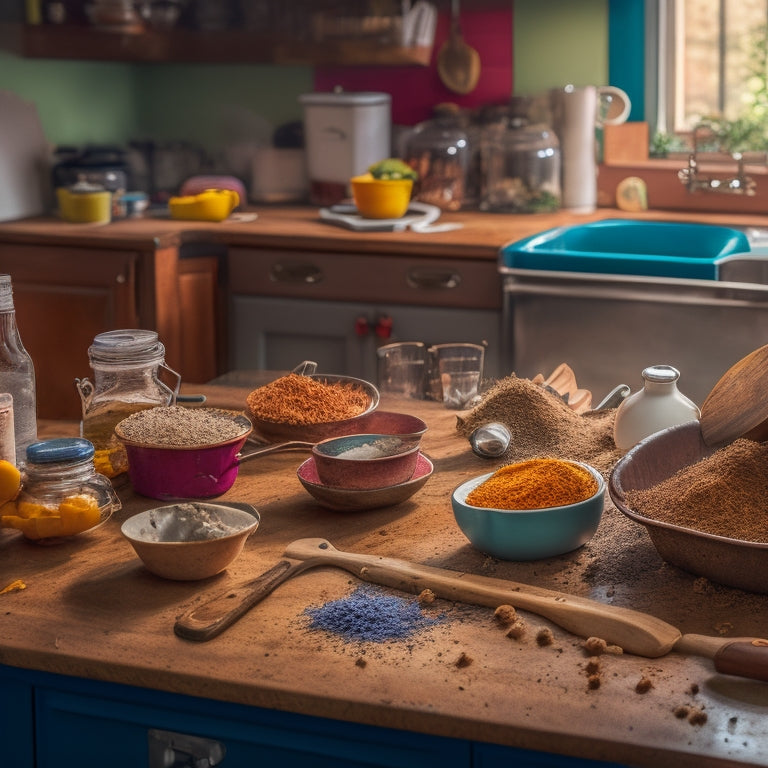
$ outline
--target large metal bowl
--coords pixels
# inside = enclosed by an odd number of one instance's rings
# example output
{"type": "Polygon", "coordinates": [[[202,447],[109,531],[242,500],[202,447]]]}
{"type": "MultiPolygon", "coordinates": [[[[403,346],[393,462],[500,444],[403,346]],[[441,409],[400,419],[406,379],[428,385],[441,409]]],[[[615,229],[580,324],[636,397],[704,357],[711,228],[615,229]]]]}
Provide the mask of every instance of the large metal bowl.
{"type": "Polygon", "coordinates": [[[324,374],[312,374],[311,378],[328,383],[352,384],[361,388],[368,396],[368,406],[357,416],[342,420],[309,424],[294,424],[264,420],[256,415],[246,405],[246,413],[254,426],[254,430],[264,439],[271,442],[283,442],[296,440],[316,443],[327,438],[369,431],[360,427],[366,417],[379,406],[380,394],[377,388],[371,383],[364,380],[348,376],[324,374]]]}
{"type": "MultiPolygon", "coordinates": [[[[631,449],[616,465],[609,479],[609,494],[616,507],[630,519],[644,526],[660,556],[666,561],[689,572],[721,584],[759,593],[768,593],[768,543],[758,543],[715,535],[649,518],[629,506],[626,495],[629,491],[650,488],[667,479],[682,469],[698,462],[715,452],[716,448],[709,447],[704,443],[699,422],[693,421],[655,433],[631,449]]],[[[677,500],[670,498],[667,503],[674,505],[677,500]]]]}

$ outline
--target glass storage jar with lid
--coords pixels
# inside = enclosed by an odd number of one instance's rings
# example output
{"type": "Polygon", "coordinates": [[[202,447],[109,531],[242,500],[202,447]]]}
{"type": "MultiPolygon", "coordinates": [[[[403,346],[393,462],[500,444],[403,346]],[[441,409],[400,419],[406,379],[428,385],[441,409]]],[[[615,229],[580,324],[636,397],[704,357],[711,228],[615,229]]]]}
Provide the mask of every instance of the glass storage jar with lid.
{"type": "Polygon", "coordinates": [[[109,479],[94,469],[94,445],[84,438],[56,438],[35,442],[26,448],[26,461],[22,468],[21,490],[16,500],[18,514],[17,525],[27,538],[41,540],[71,536],[91,529],[108,519],[112,513],[121,509],[121,503],[109,479]]]}
{"type": "Polygon", "coordinates": [[[440,104],[435,107],[433,118],[416,125],[405,141],[404,160],[417,171],[419,177],[415,184],[414,199],[440,208],[447,211],[457,211],[465,205],[467,179],[470,163],[470,138],[465,119],[455,104],[440,104]]]}
{"type": "Polygon", "coordinates": [[[558,138],[550,128],[543,124],[529,124],[525,117],[512,116],[488,126],[484,134],[482,151],[483,155],[484,180],[480,208],[487,211],[523,213],[551,212],[559,209],[561,202],[561,154],[558,138]]]}
{"type": "Polygon", "coordinates": [[[95,449],[95,465],[98,471],[111,478],[127,471],[128,461],[125,449],[114,433],[114,428],[122,419],[139,410],[173,404],[178,393],[181,377],[164,363],[165,348],[154,331],[130,329],[110,331],[97,335],[88,351],[90,363],[94,373],[93,383],[87,377],[76,381],[82,404],[81,436],[92,442],[95,449]],[[165,371],[174,381],[170,387],[160,379],[161,371],[165,371]]]}

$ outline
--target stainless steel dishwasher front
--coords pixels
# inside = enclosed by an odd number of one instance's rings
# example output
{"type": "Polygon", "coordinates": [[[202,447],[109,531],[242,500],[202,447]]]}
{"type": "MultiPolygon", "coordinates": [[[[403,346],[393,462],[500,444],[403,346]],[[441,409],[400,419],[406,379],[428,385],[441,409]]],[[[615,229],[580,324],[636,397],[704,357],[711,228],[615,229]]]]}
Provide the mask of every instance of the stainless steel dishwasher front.
{"type": "MultiPolygon", "coordinates": [[[[561,362],[568,362],[576,373],[579,386],[590,389],[597,401],[619,383],[626,383],[635,391],[642,385],[641,370],[652,364],[669,364],[681,370],[680,389],[700,405],[724,372],[745,355],[768,342],[768,284],[737,281],[741,261],[731,271],[723,270],[719,280],[686,279],[507,268],[500,262],[503,285],[502,332],[502,361],[506,369],[526,378],[551,371],[561,362]]],[[[749,279],[764,271],[755,260],[749,279]]]]}

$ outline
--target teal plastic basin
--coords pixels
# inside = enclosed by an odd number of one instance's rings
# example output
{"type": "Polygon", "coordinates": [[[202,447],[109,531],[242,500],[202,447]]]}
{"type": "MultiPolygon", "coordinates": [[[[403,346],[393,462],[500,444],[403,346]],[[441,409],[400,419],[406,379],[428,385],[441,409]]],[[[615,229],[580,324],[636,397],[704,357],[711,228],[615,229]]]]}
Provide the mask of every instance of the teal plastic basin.
{"type": "Polygon", "coordinates": [[[751,252],[750,243],[744,232],[723,226],[693,223],[656,222],[613,219],[552,229],[505,246],[500,253],[500,268],[618,274],[718,280],[718,263],[730,255],[751,252]]]}

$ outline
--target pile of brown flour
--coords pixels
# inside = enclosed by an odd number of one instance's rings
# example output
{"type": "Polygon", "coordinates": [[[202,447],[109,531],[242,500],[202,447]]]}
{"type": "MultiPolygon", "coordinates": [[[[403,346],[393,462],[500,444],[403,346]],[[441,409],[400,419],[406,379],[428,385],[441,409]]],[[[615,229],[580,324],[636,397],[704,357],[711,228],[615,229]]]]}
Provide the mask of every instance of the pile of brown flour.
{"type": "Polygon", "coordinates": [[[578,415],[560,398],[531,381],[512,374],[496,382],[485,394],[481,403],[465,416],[458,418],[457,431],[466,439],[478,427],[491,422],[500,422],[508,428],[512,437],[509,448],[502,458],[509,462],[544,456],[587,462],[605,475],[625,452],[616,448],[612,435],[616,409],[578,415]]]}

